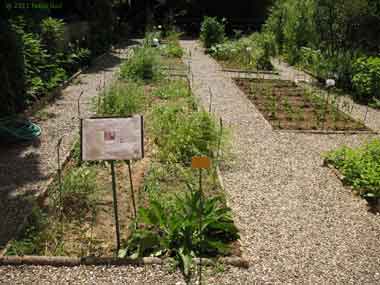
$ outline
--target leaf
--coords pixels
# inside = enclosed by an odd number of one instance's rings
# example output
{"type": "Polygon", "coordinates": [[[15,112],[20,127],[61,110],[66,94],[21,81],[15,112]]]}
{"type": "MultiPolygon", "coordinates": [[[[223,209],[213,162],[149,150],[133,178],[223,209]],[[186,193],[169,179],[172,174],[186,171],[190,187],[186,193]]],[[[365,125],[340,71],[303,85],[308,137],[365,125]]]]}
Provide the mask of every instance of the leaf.
{"type": "Polygon", "coordinates": [[[189,276],[190,273],[192,260],[192,256],[189,254],[185,254],[183,248],[180,248],[178,252],[180,258],[183,266],[183,271],[185,276],[189,276]]]}
{"type": "Polygon", "coordinates": [[[120,249],[118,253],[118,258],[125,258],[127,255],[127,249],[120,249]]]}

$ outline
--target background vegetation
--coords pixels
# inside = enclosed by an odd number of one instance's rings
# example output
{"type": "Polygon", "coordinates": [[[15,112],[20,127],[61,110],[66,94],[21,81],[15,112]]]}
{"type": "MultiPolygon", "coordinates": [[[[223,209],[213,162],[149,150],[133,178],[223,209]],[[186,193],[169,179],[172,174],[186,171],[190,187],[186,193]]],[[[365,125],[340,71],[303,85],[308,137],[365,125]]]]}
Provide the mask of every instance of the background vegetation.
{"type": "Polygon", "coordinates": [[[379,57],[380,47],[380,2],[368,0],[354,0],[350,1],[344,0],[333,1],[321,0],[283,0],[276,1],[271,9],[271,13],[264,26],[264,32],[273,34],[280,54],[284,56],[290,64],[298,64],[309,70],[322,79],[333,78],[337,80],[338,86],[355,92],[362,101],[373,101],[374,98],[379,100],[375,83],[379,78],[378,71],[380,63],[371,57],[379,57]]]}

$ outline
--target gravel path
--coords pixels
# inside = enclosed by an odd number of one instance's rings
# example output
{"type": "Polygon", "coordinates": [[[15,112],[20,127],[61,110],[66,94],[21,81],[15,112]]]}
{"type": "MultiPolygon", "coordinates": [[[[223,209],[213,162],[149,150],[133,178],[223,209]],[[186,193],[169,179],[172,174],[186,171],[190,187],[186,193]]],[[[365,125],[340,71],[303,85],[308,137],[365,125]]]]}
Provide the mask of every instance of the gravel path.
{"type": "Polygon", "coordinates": [[[30,118],[42,127],[42,134],[38,142],[31,145],[20,144],[16,145],[0,146],[0,217],[0,250],[14,235],[31,207],[30,194],[36,194],[45,189],[50,177],[57,171],[57,161],[56,146],[59,139],[63,137],[61,152],[62,157],[68,154],[75,138],[79,137],[79,130],[78,103],[79,95],[83,92],[81,99],[81,118],[90,115],[91,99],[97,95],[104,82],[109,83],[114,74],[118,69],[121,58],[125,56],[127,48],[119,48],[117,52],[111,53],[97,60],[94,66],[75,79],[73,84],[63,90],[58,98],[51,104],[36,113],[36,118],[30,118]]]}
{"type": "MultiPolygon", "coordinates": [[[[220,71],[218,64],[204,53],[194,41],[181,42],[184,47],[192,52],[191,68],[194,75],[194,90],[205,106],[209,105],[209,86],[213,92],[213,110],[233,129],[233,160],[223,174],[229,197],[229,201],[242,234],[243,249],[252,266],[249,271],[234,270],[234,274],[225,275],[226,280],[230,275],[231,280],[239,280],[243,283],[257,281],[303,283],[380,283],[380,217],[368,212],[365,201],[355,196],[342,186],[340,182],[329,169],[322,167],[322,153],[344,144],[358,145],[370,137],[369,135],[318,135],[283,133],[275,132],[255,107],[235,85],[230,78],[220,71]]],[[[379,127],[380,120],[373,127],[379,127]]]]}

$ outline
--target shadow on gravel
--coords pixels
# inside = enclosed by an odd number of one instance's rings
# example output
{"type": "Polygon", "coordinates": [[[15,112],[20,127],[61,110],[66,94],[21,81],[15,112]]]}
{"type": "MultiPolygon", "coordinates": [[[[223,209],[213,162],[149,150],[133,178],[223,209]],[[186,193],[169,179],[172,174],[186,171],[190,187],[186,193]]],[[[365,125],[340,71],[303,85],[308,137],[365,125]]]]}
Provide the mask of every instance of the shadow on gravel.
{"type": "Polygon", "coordinates": [[[139,41],[133,40],[128,40],[126,41],[118,44],[114,46],[115,50],[112,52],[107,54],[101,58],[93,62],[91,67],[89,67],[85,72],[84,70],[83,74],[89,74],[98,73],[102,71],[109,70],[119,65],[122,61],[118,54],[118,50],[123,50],[135,45],[140,45],[139,41]]]}
{"type": "MultiPolygon", "coordinates": [[[[8,143],[0,142],[0,231],[0,249],[4,248],[9,240],[15,237],[20,226],[30,211],[34,203],[31,195],[37,191],[36,185],[47,179],[40,171],[40,166],[39,155],[32,151],[25,150],[32,145],[25,143],[8,143]],[[16,192],[20,190],[21,188],[22,192],[16,192]]],[[[40,148],[40,142],[37,140],[31,144],[36,148],[40,148]]]]}

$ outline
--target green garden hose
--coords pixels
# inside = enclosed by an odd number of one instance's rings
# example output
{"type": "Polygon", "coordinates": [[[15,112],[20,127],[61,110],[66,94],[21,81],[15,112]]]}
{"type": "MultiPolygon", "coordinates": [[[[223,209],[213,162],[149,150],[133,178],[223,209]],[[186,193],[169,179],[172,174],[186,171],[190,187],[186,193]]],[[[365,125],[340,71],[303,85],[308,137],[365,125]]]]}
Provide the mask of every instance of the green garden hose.
{"type": "Polygon", "coordinates": [[[0,118],[0,137],[2,142],[3,140],[10,141],[30,141],[35,139],[41,135],[41,128],[37,125],[33,123],[28,120],[11,117],[5,118],[0,118]]]}

